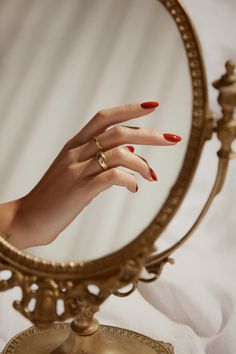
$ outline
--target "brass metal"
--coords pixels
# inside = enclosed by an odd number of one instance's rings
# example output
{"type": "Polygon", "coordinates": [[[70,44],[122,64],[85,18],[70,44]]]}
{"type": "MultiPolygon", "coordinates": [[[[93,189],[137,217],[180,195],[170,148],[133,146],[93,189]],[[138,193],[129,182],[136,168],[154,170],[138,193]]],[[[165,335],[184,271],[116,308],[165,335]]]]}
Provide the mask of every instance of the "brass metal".
{"type": "Polygon", "coordinates": [[[155,354],[174,354],[174,350],[171,345],[160,341],[155,341],[150,338],[128,330],[115,327],[101,325],[98,331],[92,335],[88,336],[80,336],[70,328],[70,324],[59,324],[57,323],[44,330],[37,329],[36,327],[32,327],[16,335],[6,346],[2,354],[64,354],[68,353],[73,354],[155,354]],[[33,346],[34,352],[30,351],[33,346]]]}
{"type": "Polygon", "coordinates": [[[97,156],[98,162],[102,170],[107,170],[108,168],[108,164],[105,154],[101,151],[100,150],[97,154],[97,156]]]}
{"type": "Polygon", "coordinates": [[[103,148],[100,143],[97,137],[95,135],[93,138],[99,150],[103,151],[103,148]]]}
{"type": "Polygon", "coordinates": [[[222,108],[222,117],[217,123],[215,130],[217,134],[217,136],[221,143],[221,148],[218,152],[219,158],[228,160],[234,157],[235,155],[231,147],[232,144],[236,137],[236,120],[234,120],[234,112],[236,105],[236,84],[235,63],[232,61],[227,61],[225,65],[226,73],[219,79],[213,82],[213,86],[219,91],[218,100],[219,103],[222,108]]]}
{"type": "MultiPolygon", "coordinates": [[[[215,197],[219,194],[222,189],[226,176],[229,160],[233,158],[236,155],[232,149],[232,144],[236,137],[236,120],[234,120],[234,113],[236,106],[236,84],[235,63],[231,61],[227,61],[225,65],[226,73],[219,79],[213,82],[213,86],[219,90],[218,101],[222,109],[222,115],[219,120],[215,116],[214,127],[214,131],[221,143],[221,147],[217,154],[219,159],[217,172],[214,184],[208,199],[198,217],[188,232],[175,244],[168,249],[156,255],[151,256],[146,263],[146,269],[150,274],[159,275],[165,263],[169,260],[169,256],[188,240],[202,220],[210,207],[215,197]]],[[[150,281],[155,280],[155,276],[149,280],[150,281]]],[[[213,115],[209,118],[214,120],[213,115]]]]}
{"type": "MultiPolygon", "coordinates": [[[[151,247],[141,249],[138,257],[120,263],[119,268],[113,267],[104,270],[103,274],[96,274],[96,270],[90,277],[83,276],[83,274],[66,272],[66,270],[58,274],[43,271],[39,269],[37,271],[27,270],[24,264],[19,264],[17,259],[11,258],[11,254],[7,255],[0,252],[0,271],[8,269],[11,273],[11,277],[7,280],[0,281],[0,291],[4,291],[18,285],[22,290],[22,300],[14,302],[13,307],[39,328],[44,328],[57,321],[64,321],[70,318],[75,318],[74,325],[80,333],[89,328],[93,321],[94,314],[99,310],[99,306],[113,293],[130,284],[134,284],[135,288],[141,270],[145,264],[146,257],[153,252],[153,247],[151,247]],[[57,308],[58,299],[64,303],[64,311],[58,315],[57,308]],[[35,308],[30,311],[29,306],[31,301],[35,301],[35,308]],[[10,266],[9,262],[13,263],[10,266]]],[[[3,239],[0,243],[0,249],[8,242],[3,239]]],[[[21,252],[11,245],[12,252],[21,252]]]]}
{"type": "Polygon", "coordinates": [[[229,158],[233,156],[231,144],[235,136],[235,124],[232,119],[235,105],[235,82],[232,63],[227,63],[227,74],[214,84],[220,91],[219,102],[222,107],[222,119],[217,123],[207,106],[207,93],[205,72],[198,40],[190,20],[184,9],[178,0],[160,0],[174,19],[182,38],[188,59],[193,91],[193,113],[191,134],[186,154],[180,174],[166,201],[158,214],[147,228],[132,242],[122,249],[108,256],[89,262],[53,262],[38,258],[19,250],[8,242],[5,238],[0,236],[0,272],[8,269],[11,273],[10,279],[0,280],[0,292],[18,286],[22,289],[22,299],[13,303],[15,309],[37,326],[24,332],[13,339],[5,348],[4,353],[48,353],[37,351],[42,346],[53,348],[54,353],[104,354],[108,353],[115,354],[130,353],[121,347],[127,344],[131,354],[135,352],[132,348],[137,348],[135,353],[155,353],[173,353],[170,345],[164,346],[162,352],[159,344],[138,334],[129,331],[103,326],[99,327],[97,323],[93,318],[99,307],[112,293],[118,296],[127,296],[135,289],[139,280],[149,282],[159,277],[166,262],[174,263],[169,256],[188,239],[203,218],[217,193],[221,190],[225,177],[229,158]],[[223,144],[218,154],[219,158],[218,172],[214,186],[207,202],[197,220],[187,234],[173,246],[164,252],[151,256],[154,250],[154,243],[180,206],[190,184],[198,163],[202,149],[206,140],[211,138],[214,130],[223,144]],[[107,333],[114,335],[115,341],[114,348],[109,352],[106,346],[107,333]],[[148,272],[153,275],[150,279],[140,278],[140,273],[145,264],[148,272]],[[72,325],[66,324],[51,324],[58,321],[62,322],[70,318],[74,318],[72,325]],[[57,305],[59,300],[63,302],[64,309],[62,313],[58,314],[57,305]],[[131,286],[130,291],[122,292],[122,287],[131,286]],[[34,309],[29,310],[32,300],[36,300],[34,309]],[[93,346],[96,342],[96,351],[91,351],[93,346]],[[139,345],[146,345],[145,352],[139,345]],[[129,346],[126,341],[127,337],[131,341],[129,346]],[[55,347],[62,351],[55,351],[55,347]]]}

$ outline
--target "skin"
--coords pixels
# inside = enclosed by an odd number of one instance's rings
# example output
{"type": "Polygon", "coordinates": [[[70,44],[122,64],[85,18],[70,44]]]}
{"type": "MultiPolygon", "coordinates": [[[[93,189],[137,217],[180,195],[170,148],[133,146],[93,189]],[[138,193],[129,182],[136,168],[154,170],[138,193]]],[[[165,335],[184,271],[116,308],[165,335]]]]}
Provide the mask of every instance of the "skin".
{"type": "Polygon", "coordinates": [[[105,190],[115,185],[127,188],[130,192],[135,193],[137,189],[136,177],[131,173],[118,169],[122,166],[138,173],[150,182],[154,181],[148,163],[137,155],[131,152],[124,144],[136,144],[158,146],[165,146],[176,145],[176,143],[167,141],[161,133],[154,129],[136,128],[120,124],[128,120],[150,114],[156,108],[144,108],[138,103],[103,110],[98,112],[87,124],[82,130],[66,143],[52,164],[34,188],[26,195],[19,199],[0,205],[0,232],[7,237],[10,242],[20,249],[47,244],[51,243],[78,215],[95,197],[105,190]],[[98,148],[93,138],[96,135],[103,148],[109,166],[108,170],[103,171],[98,163],[97,156],[98,148]]]}

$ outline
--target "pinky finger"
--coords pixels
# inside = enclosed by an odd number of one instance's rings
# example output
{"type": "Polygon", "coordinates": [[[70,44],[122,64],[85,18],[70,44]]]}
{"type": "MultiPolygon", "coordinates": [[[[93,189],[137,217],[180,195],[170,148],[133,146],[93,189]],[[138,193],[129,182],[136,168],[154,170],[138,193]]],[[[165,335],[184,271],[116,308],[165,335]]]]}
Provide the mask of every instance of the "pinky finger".
{"type": "Polygon", "coordinates": [[[122,171],[117,168],[113,168],[103,172],[99,174],[94,177],[93,178],[90,183],[91,191],[93,190],[94,197],[98,194],[114,185],[125,187],[130,191],[134,193],[138,191],[138,187],[135,176],[131,173],[122,171]]]}

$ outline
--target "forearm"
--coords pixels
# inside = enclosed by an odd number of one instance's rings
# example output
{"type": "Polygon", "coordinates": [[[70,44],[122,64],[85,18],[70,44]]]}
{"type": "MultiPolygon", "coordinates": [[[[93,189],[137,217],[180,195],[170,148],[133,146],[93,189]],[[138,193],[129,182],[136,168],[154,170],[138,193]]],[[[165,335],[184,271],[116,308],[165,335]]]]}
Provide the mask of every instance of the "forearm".
{"type": "Polygon", "coordinates": [[[0,234],[4,236],[10,242],[15,246],[21,249],[26,248],[27,248],[27,236],[24,232],[23,226],[18,216],[21,203],[21,199],[17,199],[17,200],[12,201],[2,204],[0,204],[0,234]]]}

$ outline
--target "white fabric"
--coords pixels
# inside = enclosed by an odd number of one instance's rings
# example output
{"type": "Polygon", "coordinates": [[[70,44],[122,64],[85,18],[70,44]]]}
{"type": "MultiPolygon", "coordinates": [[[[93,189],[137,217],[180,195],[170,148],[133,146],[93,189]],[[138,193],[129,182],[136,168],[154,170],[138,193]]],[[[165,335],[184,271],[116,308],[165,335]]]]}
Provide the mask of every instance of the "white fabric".
{"type": "MultiPolygon", "coordinates": [[[[226,183],[223,192],[219,195],[207,216],[190,241],[174,255],[176,262],[174,266],[167,265],[159,281],[150,285],[140,285],[138,290],[131,296],[125,299],[112,297],[102,306],[101,311],[97,316],[102,323],[111,324],[135,330],[157,339],[168,341],[175,345],[175,354],[235,354],[236,350],[235,329],[236,321],[235,308],[236,310],[235,263],[235,249],[236,245],[235,234],[235,205],[236,201],[235,178],[236,159],[231,162],[226,183]]],[[[229,58],[236,59],[235,40],[236,36],[235,19],[236,4],[234,0],[225,2],[218,0],[200,1],[184,1],[196,24],[204,50],[209,82],[216,78],[222,73],[224,61],[229,58]]],[[[207,144],[198,172],[195,177],[192,188],[175,220],[165,232],[166,238],[160,245],[166,246],[183,234],[194,219],[208,193],[215,173],[216,163],[215,153],[219,144],[215,141],[207,144]]],[[[14,334],[31,324],[15,312],[10,305],[16,294],[16,290],[1,294],[1,318],[0,325],[1,345],[4,346],[7,340],[14,334]]],[[[217,110],[215,99],[215,92],[210,87],[210,100],[213,108],[217,110]]]]}

